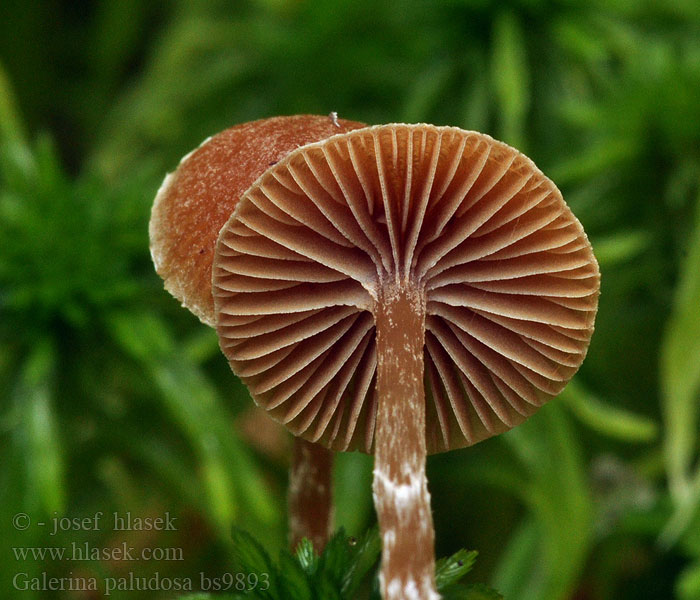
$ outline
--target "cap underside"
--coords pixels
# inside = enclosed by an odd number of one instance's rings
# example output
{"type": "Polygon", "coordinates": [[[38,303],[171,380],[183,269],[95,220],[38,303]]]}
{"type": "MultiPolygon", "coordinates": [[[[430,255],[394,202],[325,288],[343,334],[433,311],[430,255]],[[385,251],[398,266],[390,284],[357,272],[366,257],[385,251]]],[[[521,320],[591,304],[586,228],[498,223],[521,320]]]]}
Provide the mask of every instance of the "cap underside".
{"type": "Polygon", "coordinates": [[[376,351],[373,312],[380,285],[391,279],[410,279],[424,289],[427,311],[424,353],[428,452],[436,452],[469,445],[517,425],[562,389],[583,361],[593,329],[599,289],[598,267],[585,233],[556,188],[529,159],[512,148],[485,135],[456,128],[397,124],[361,129],[300,148],[264,173],[245,193],[219,237],[214,260],[213,287],[220,344],[235,373],[246,383],[255,401],[296,434],[338,450],[355,449],[372,452],[377,399],[375,395],[376,351]]]}

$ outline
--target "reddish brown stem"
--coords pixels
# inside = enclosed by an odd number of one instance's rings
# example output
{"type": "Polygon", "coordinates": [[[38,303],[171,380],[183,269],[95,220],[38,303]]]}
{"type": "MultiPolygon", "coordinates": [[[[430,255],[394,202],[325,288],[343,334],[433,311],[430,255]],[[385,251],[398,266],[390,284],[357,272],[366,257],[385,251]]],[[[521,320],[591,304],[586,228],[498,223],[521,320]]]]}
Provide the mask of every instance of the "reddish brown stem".
{"type": "Polygon", "coordinates": [[[295,437],[292,464],[290,470],[289,489],[288,496],[290,544],[293,550],[304,536],[311,540],[317,552],[321,552],[328,540],[332,526],[332,452],[320,445],[295,437]]]}
{"type": "Polygon", "coordinates": [[[373,493],[382,539],[382,561],[380,579],[382,595],[385,600],[413,599],[432,600],[439,597],[435,590],[434,567],[434,531],[425,468],[426,459],[424,369],[423,356],[425,317],[425,302],[422,293],[408,282],[385,284],[375,310],[377,341],[377,381],[378,403],[375,438],[375,459],[373,493]]]}

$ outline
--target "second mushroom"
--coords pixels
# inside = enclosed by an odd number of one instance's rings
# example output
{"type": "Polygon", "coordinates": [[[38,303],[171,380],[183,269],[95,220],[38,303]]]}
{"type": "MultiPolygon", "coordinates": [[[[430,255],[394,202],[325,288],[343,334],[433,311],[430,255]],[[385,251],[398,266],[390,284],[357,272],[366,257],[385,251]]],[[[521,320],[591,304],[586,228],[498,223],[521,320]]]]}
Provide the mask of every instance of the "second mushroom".
{"type": "Polygon", "coordinates": [[[234,371],[246,384],[256,402],[297,435],[336,450],[360,450],[375,454],[373,492],[383,543],[380,581],[383,598],[436,598],[434,571],[434,532],[425,469],[426,454],[467,446],[518,425],[563,389],[585,357],[597,308],[600,274],[587,237],[555,186],[525,155],[485,135],[450,127],[396,124],[362,128],[298,148],[262,174],[244,194],[218,237],[213,268],[213,291],[219,342],[234,371]]]}
{"type": "MultiPolygon", "coordinates": [[[[260,175],[294,149],[336,134],[364,127],[365,124],[339,119],[333,114],[328,117],[309,115],[275,117],[237,125],[205,140],[199,147],[184,157],[175,172],[166,176],[154,202],[149,227],[151,253],[156,270],[163,279],[166,289],[205,324],[214,326],[216,319],[212,294],[212,266],[217,236],[236,206],[240,197],[260,175]]],[[[309,538],[319,552],[324,547],[332,527],[331,452],[320,445],[295,437],[291,467],[288,500],[289,532],[292,549],[304,537],[309,538]]]]}

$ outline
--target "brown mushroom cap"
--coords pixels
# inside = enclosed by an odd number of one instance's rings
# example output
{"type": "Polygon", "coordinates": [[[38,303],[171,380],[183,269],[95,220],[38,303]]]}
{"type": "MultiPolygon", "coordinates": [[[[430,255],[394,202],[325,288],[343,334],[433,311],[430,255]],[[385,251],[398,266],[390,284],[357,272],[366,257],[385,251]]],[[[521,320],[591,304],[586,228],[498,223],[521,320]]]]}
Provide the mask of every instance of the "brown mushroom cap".
{"type": "Polygon", "coordinates": [[[166,176],[154,202],[149,227],[152,258],[157,272],[164,280],[166,289],[202,321],[214,327],[214,309],[211,291],[211,274],[215,243],[220,230],[229,218],[240,197],[263,172],[296,148],[340,133],[363,127],[363,124],[326,116],[298,115],[265,119],[234,126],[208,139],[198,148],[183,158],[175,172],[166,176]]]}
{"type": "Polygon", "coordinates": [[[337,450],[356,449],[372,452],[377,404],[375,389],[377,357],[373,314],[380,289],[392,280],[410,280],[424,291],[427,315],[424,347],[427,441],[429,453],[467,446],[519,424],[562,389],[583,361],[593,330],[599,291],[599,269],[586,235],[554,184],[524,155],[489,136],[452,127],[394,124],[359,129],[299,148],[261,175],[243,196],[219,237],[214,260],[213,289],[222,350],[257,402],[295,434],[337,450]]]}

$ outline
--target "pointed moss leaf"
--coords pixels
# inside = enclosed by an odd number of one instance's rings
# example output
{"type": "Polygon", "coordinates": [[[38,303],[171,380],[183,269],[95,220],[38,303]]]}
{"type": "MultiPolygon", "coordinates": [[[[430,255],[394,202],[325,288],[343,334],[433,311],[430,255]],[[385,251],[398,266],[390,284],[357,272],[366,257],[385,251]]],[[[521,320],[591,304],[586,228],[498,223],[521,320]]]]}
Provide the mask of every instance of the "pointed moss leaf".
{"type": "Polygon", "coordinates": [[[471,570],[478,554],[478,551],[469,551],[462,549],[451,556],[438,560],[436,564],[436,584],[438,591],[442,591],[452,585],[456,583],[471,570]]]}
{"type": "Polygon", "coordinates": [[[295,554],[298,562],[301,567],[307,575],[312,575],[316,570],[318,566],[318,556],[314,549],[313,544],[309,539],[303,538],[297,546],[295,554]]]}
{"type": "Polygon", "coordinates": [[[266,577],[269,581],[269,588],[263,591],[260,587],[255,590],[256,596],[271,600],[276,600],[281,597],[279,593],[278,573],[269,556],[260,544],[249,533],[234,527],[232,531],[234,557],[236,566],[239,571],[248,574],[255,574],[259,577],[266,577]]]}
{"type": "Polygon", "coordinates": [[[308,575],[299,563],[288,551],[284,550],[280,552],[279,563],[279,591],[282,598],[293,600],[313,600],[313,594],[308,575]]]}
{"type": "Polygon", "coordinates": [[[350,564],[344,576],[342,586],[343,597],[349,600],[353,598],[367,576],[373,569],[377,567],[381,549],[381,543],[379,533],[377,527],[373,527],[364,534],[353,546],[350,537],[347,543],[351,545],[350,556],[350,564]]]}
{"type": "Polygon", "coordinates": [[[476,583],[477,584],[462,585],[454,586],[442,593],[442,600],[504,600],[501,594],[484,584],[476,583]]]}
{"type": "Polygon", "coordinates": [[[339,591],[348,565],[350,554],[348,540],[344,530],[341,528],[331,537],[319,559],[318,566],[318,572],[323,574],[329,581],[333,582],[339,591]]]}

